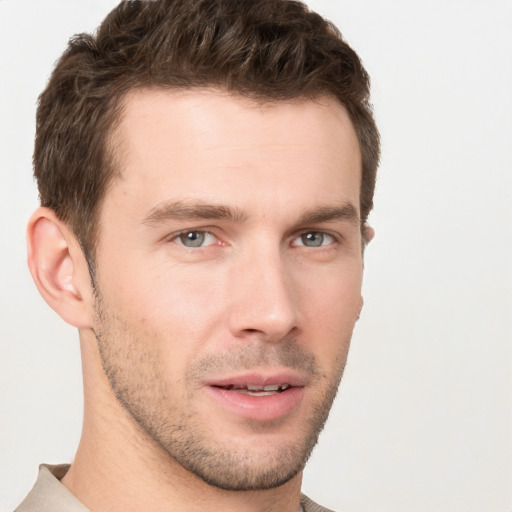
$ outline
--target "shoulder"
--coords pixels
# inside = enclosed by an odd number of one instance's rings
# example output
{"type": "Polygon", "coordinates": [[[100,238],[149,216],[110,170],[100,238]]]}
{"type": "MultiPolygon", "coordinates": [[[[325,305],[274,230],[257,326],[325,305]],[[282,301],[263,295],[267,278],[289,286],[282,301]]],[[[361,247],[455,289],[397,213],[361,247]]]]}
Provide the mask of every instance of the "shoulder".
{"type": "Polygon", "coordinates": [[[335,512],[330,509],[328,509],[319,505],[306,496],[302,494],[301,497],[301,503],[303,511],[304,512],[335,512]]]}
{"type": "Polygon", "coordinates": [[[23,502],[18,506],[14,512],[89,512],[87,508],[83,505],[60,483],[60,479],[64,476],[69,468],[69,465],[48,465],[42,464],[39,469],[39,474],[36,483],[23,502]]]}

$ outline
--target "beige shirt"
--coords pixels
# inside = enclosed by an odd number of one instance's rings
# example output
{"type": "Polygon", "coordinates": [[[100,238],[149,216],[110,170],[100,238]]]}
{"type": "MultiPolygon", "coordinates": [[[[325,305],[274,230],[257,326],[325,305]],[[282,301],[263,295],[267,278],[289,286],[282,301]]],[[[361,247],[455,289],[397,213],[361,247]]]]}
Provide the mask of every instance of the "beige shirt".
{"type": "MultiPolygon", "coordinates": [[[[76,499],[74,495],[63,486],[60,481],[69,469],[69,465],[58,465],[54,466],[42,464],[39,469],[39,475],[35,485],[25,499],[14,512],[90,512],[87,508],[76,499]]],[[[333,512],[333,511],[322,507],[315,503],[304,495],[301,495],[301,505],[303,512],[333,512]]]]}

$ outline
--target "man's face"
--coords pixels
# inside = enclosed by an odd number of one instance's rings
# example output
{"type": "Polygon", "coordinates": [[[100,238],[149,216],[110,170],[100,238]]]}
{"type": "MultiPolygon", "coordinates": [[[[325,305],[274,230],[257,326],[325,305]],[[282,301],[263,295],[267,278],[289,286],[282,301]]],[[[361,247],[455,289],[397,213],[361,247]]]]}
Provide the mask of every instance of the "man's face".
{"type": "Polygon", "coordinates": [[[133,418],[175,461],[207,482],[223,489],[262,489],[284,484],[301,470],[328,415],[344,367],[352,331],[361,307],[362,254],[359,222],[360,154],[355,133],[343,106],[331,99],[283,102],[267,105],[213,91],[145,91],[130,94],[115,140],[122,172],[107,192],[102,209],[96,264],[96,315],[94,327],[104,366],[115,394],[133,418]]]}

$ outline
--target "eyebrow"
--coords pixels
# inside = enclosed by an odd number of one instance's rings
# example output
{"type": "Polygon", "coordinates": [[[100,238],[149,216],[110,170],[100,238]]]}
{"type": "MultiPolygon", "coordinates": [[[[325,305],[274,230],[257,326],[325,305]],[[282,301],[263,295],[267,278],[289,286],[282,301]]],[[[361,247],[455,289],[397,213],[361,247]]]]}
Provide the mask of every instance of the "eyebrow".
{"type": "MultiPolygon", "coordinates": [[[[145,216],[142,222],[146,225],[153,226],[174,220],[220,220],[232,222],[242,222],[247,220],[247,214],[239,209],[224,205],[210,204],[195,200],[193,201],[184,201],[166,202],[155,207],[145,216]]],[[[298,220],[297,225],[302,225],[315,224],[332,221],[347,221],[355,224],[359,224],[359,215],[355,206],[351,203],[344,203],[339,206],[330,206],[315,208],[308,210],[301,215],[298,220]]]]}
{"type": "Polygon", "coordinates": [[[358,211],[352,203],[347,202],[339,206],[314,208],[314,209],[306,211],[299,219],[298,224],[301,225],[316,224],[331,221],[347,221],[358,225],[360,222],[358,211]]]}
{"type": "Polygon", "coordinates": [[[199,201],[187,202],[189,201],[178,201],[174,202],[167,202],[154,207],[143,220],[143,224],[154,226],[172,220],[199,220],[204,219],[230,221],[233,222],[242,222],[246,219],[246,215],[239,209],[223,205],[210,204],[199,201]]]}

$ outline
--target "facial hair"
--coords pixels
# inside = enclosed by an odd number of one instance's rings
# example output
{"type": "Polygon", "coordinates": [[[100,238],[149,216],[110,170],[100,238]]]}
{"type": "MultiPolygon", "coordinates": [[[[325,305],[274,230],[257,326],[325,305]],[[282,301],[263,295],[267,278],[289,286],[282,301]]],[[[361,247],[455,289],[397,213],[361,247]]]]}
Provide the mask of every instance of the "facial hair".
{"type": "Polygon", "coordinates": [[[335,370],[327,372],[319,367],[314,355],[308,352],[293,338],[271,343],[254,339],[218,352],[201,355],[191,363],[179,388],[172,384],[162,365],[162,357],[172,358],[174,354],[164,354],[161,349],[163,342],[152,332],[133,325],[131,319],[123,318],[105,303],[100,293],[96,289],[96,314],[95,333],[103,367],[114,395],[137,425],[174,461],[209,485],[225,490],[240,491],[271,489],[285,484],[303,469],[325,424],[339,385],[345,362],[344,354],[334,365],[335,370]],[[201,383],[216,372],[226,374],[237,371],[262,368],[283,367],[299,371],[309,377],[314,389],[314,399],[309,413],[300,426],[300,433],[292,439],[283,439],[277,448],[270,450],[265,447],[265,436],[272,433],[286,418],[266,422],[244,421],[237,438],[221,439],[210,427],[198,410],[196,396],[201,383]],[[252,444],[243,441],[248,433],[261,435],[261,443],[252,444]]]}

